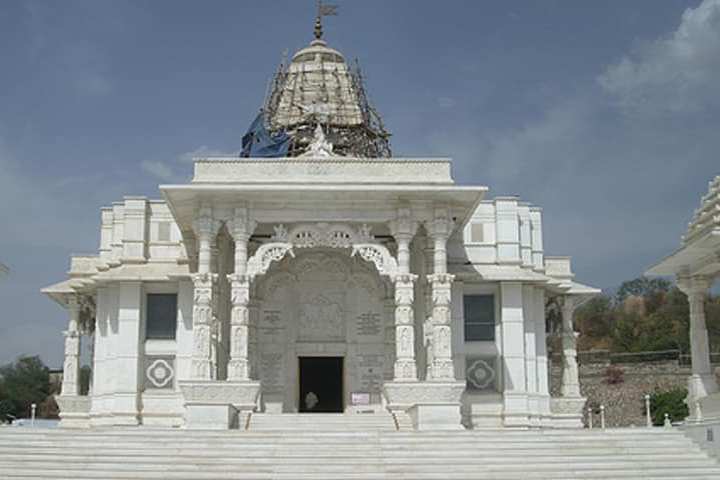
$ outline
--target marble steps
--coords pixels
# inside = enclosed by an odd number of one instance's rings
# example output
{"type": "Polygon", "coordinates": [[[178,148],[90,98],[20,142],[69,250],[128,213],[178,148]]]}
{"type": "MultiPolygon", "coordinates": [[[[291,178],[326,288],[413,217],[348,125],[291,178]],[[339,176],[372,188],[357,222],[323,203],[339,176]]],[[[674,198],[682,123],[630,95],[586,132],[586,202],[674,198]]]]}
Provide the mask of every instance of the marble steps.
{"type": "Polygon", "coordinates": [[[385,480],[390,479],[438,480],[517,479],[679,479],[720,479],[720,465],[677,430],[640,429],[580,431],[560,430],[528,431],[494,430],[445,432],[327,431],[324,421],[317,421],[310,431],[261,432],[247,431],[198,431],[140,428],[89,430],[0,429],[0,478],[9,480],[72,479],[137,480],[166,479],[170,480],[323,479],[385,480]]]}
{"type": "MultiPolygon", "coordinates": [[[[423,460],[428,458],[382,456],[382,462],[378,462],[377,454],[332,456],[318,455],[293,456],[269,452],[257,458],[242,456],[227,458],[209,457],[199,454],[191,456],[187,455],[149,455],[141,457],[136,456],[106,455],[101,459],[88,455],[62,455],[64,468],[76,467],[80,468],[84,467],[117,470],[135,469],[139,467],[147,469],[166,469],[169,460],[175,467],[202,467],[207,470],[225,470],[228,466],[247,467],[257,467],[279,465],[297,467],[307,467],[322,463],[324,468],[329,468],[353,466],[361,469],[369,465],[381,464],[388,468],[401,468],[406,471],[417,467],[426,470],[447,468],[447,464],[427,465],[423,460]]],[[[568,457],[560,454],[552,456],[489,456],[468,458],[465,456],[443,457],[443,462],[452,462],[454,470],[485,468],[506,465],[509,460],[517,461],[531,459],[538,468],[555,468],[568,463],[568,457]]],[[[651,454],[639,455],[622,455],[622,461],[610,461],[603,455],[575,455],[571,457],[576,468],[598,466],[609,468],[626,466],[629,461],[635,466],[653,467],[657,466],[657,457],[651,454]]],[[[663,463],[666,467],[685,466],[685,462],[695,461],[706,466],[716,467],[704,454],[675,454],[663,455],[663,463]]],[[[55,459],[45,460],[36,455],[8,454],[11,461],[0,459],[0,467],[7,461],[7,466],[21,462],[32,462],[34,467],[56,467],[55,459]]]]}
{"type": "Polygon", "coordinates": [[[58,468],[42,469],[32,468],[16,470],[2,477],[5,480],[43,480],[54,479],[81,480],[134,480],[138,479],[159,480],[282,480],[336,480],[340,479],[375,480],[405,479],[420,480],[515,480],[598,479],[611,480],[620,479],[667,480],[672,479],[717,480],[717,469],[704,468],[650,469],[625,467],[621,470],[598,468],[591,470],[576,469],[571,467],[549,471],[535,469],[529,466],[524,470],[510,471],[502,466],[492,469],[476,468],[469,472],[460,472],[453,470],[440,472],[392,471],[381,469],[377,471],[306,471],[269,469],[264,471],[227,471],[179,470],[169,465],[165,471],[141,471],[113,472],[58,468]]]}
{"type": "Polygon", "coordinates": [[[267,432],[261,436],[250,436],[238,431],[235,437],[217,438],[199,438],[189,434],[179,433],[172,436],[154,436],[150,437],[126,436],[99,436],[85,437],[84,432],[80,435],[33,437],[12,436],[7,438],[0,435],[0,445],[11,445],[21,440],[23,445],[48,446],[68,445],[66,444],[101,446],[105,444],[131,446],[139,440],[153,442],[160,448],[167,446],[222,447],[238,444],[253,446],[281,443],[300,447],[304,445],[311,446],[318,443],[331,443],[338,447],[345,445],[354,445],[360,442],[373,442],[380,441],[389,446],[393,444],[415,448],[461,448],[465,446],[483,446],[487,448],[504,448],[508,445],[517,447],[522,446],[543,449],[556,445],[581,447],[608,445],[638,447],[650,445],[656,448],[686,445],[683,436],[653,438],[648,442],[648,436],[617,438],[598,435],[578,438],[538,436],[529,431],[526,436],[515,436],[508,438],[501,434],[494,437],[483,437],[458,433],[456,437],[425,436],[419,433],[416,437],[401,437],[393,432],[377,432],[369,436],[345,437],[329,434],[304,435],[293,432],[267,432]]]}
{"type": "Polygon", "coordinates": [[[397,430],[393,417],[388,413],[380,413],[318,414],[252,414],[249,421],[247,431],[312,431],[317,429],[320,424],[325,431],[346,431],[350,430],[357,431],[379,430],[386,431],[393,431],[397,430]]]}
{"type": "Polygon", "coordinates": [[[109,442],[104,445],[99,445],[92,443],[64,442],[62,447],[48,443],[38,444],[0,444],[0,451],[19,454],[30,449],[37,453],[52,454],[64,452],[70,449],[91,449],[94,453],[111,454],[119,449],[133,455],[146,455],[146,447],[150,447],[150,452],[166,455],[190,450],[202,453],[212,457],[232,454],[240,450],[248,454],[263,453],[270,449],[292,449],[293,455],[303,455],[307,453],[318,453],[316,446],[332,446],[332,455],[342,455],[348,452],[355,453],[374,452],[378,448],[397,454],[416,456],[436,453],[451,456],[471,454],[480,456],[499,455],[547,455],[558,449],[569,450],[578,455],[642,454],[647,453],[667,454],[675,452],[679,449],[683,452],[698,452],[700,447],[677,444],[656,445],[652,444],[589,444],[580,442],[573,444],[561,443],[531,444],[523,443],[515,444],[489,445],[480,442],[466,445],[443,445],[431,446],[382,442],[351,444],[318,443],[307,445],[285,442],[251,444],[234,443],[230,445],[197,444],[188,446],[176,445],[158,445],[154,443],[142,444],[137,442],[129,443],[115,443],[109,442]]]}
{"type": "MultiPolygon", "coordinates": [[[[562,436],[575,438],[579,437],[603,435],[607,437],[614,436],[626,437],[637,436],[646,437],[649,431],[655,439],[662,436],[671,437],[683,436],[679,430],[675,429],[654,427],[650,429],[643,427],[630,427],[632,428],[582,429],[526,429],[494,428],[467,430],[437,431],[422,431],[396,432],[395,436],[406,436],[415,437],[422,436],[455,437],[459,435],[492,436],[508,437],[513,436],[525,436],[529,433],[539,436],[562,436]]],[[[134,427],[96,427],[88,429],[34,428],[18,428],[7,426],[0,426],[0,436],[7,434],[15,436],[20,435],[68,435],[80,431],[85,436],[102,435],[125,436],[133,436],[141,432],[143,436],[159,436],[176,435],[189,430],[181,428],[173,428],[146,426],[134,427]]],[[[202,437],[236,437],[239,430],[193,430],[193,436],[202,437]]],[[[323,433],[327,423],[334,420],[315,416],[315,421],[304,419],[315,428],[307,434],[323,433]]],[[[372,431],[353,430],[350,423],[345,423],[346,431],[336,433],[342,436],[357,436],[372,435],[372,431]]],[[[274,420],[265,418],[273,414],[252,414],[258,419],[274,420]]],[[[246,436],[259,435],[265,435],[246,430],[241,433],[246,436]]],[[[344,418],[335,418],[341,424],[344,418]]],[[[354,416],[347,415],[351,420],[354,416]]]]}

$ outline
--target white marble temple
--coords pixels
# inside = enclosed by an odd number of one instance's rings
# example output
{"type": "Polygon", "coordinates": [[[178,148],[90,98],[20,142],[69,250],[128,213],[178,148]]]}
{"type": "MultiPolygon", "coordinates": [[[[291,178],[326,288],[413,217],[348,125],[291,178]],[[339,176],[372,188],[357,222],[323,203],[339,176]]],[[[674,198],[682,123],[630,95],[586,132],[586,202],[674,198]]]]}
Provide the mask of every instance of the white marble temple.
{"type": "MultiPolygon", "coordinates": [[[[302,411],[308,388],[332,411],[389,411],[409,419],[415,429],[579,426],[583,400],[579,391],[572,313],[579,300],[599,292],[574,281],[569,257],[544,257],[541,209],[512,197],[486,198],[488,187],[455,185],[451,159],[341,156],[332,146],[333,138],[341,138],[341,151],[353,151],[352,137],[338,137],[337,121],[327,133],[316,108],[294,110],[284,91],[275,122],[284,125],[305,119],[316,135],[304,154],[283,158],[198,158],[190,184],[160,186],[162,201],[129,195],[101,211],[99,253],[72,257],[69,278],[42,290],[69,310],[61,410],[65,426],[158,425],[194,428],[241,428],[248,412],[288,413],[302,411]],[[563,301],[563,397],[550,401],[544,303],[552,296],[563,301]],[[93,339],[92,388],[87,398],[78,394],[78,355],[82,337],[93,339]],[[303,358],[340,358],[342,369],[318,383],[320,373],[300,368],[303,358]]],[[[335,51],[318,41],[292,58],[313,72],[322,56],[344,62],[335,51]]],[[[337,117],[351,127],[361,120],[362,103],[337,117]]],[[[333,108],[354,97],[343,90],[333,108]]],[[[343,72],[338,89],[354,88],[343,72]]]]}

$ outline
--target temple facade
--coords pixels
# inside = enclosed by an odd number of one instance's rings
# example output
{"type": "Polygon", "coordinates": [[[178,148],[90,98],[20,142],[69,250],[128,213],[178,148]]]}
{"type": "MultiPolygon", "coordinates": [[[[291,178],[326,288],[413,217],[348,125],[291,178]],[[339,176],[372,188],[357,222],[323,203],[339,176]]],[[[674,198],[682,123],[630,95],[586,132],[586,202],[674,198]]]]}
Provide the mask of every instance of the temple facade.
{"type": "Polygon", "coordinates": [[[190,184],[160,186],[161,200],[129,196],[101,210],[99,253],[72,257],[69,278],[42,290],[68,310],[62,392],[57,398],[64,426],[152,425],[194,428],[244,428],[251,414],[299,412],[374,413],[392,416],[398,428],[445,429],[496,427],[581,427],[584,399],[580,394],[572,318],[575,307],[599,291],[574,281],[569,258],[544,255],[541,209],[513,197],[488,197],[486,186],[457,186],[452,178],[450,158],[393,158],[383,122],[365,98],[362,76],[316,34],[316,39],[277,71],[262,111],[243,141],[242,157],[196,158],[190,184]],[[562,396],[549,394],[546,307],[550,302],[560,308],[563,361],[562,396]],[[91,343],[92,379],[88,395],[80,395],[81,338],[91,343]]]}

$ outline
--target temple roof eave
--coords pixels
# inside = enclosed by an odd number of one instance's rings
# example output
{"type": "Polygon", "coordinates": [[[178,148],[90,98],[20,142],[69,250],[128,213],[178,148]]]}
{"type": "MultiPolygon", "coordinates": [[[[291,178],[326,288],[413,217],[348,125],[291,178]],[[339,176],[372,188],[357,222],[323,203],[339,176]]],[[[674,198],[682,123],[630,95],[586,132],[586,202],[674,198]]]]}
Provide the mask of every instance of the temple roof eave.
{"type": "Polygon", "coordinates": [[[646,275],[657,276],[690,275],[717,275],[720,271],[720,228],[715,228],[679,248],[656,264],[646,270],[646,275]]]}
{"type": "Polygon", "coordinates": [[[256,221],[263,223],[287,223],[312,221],[333,221],[338,210],[342,210],[349,221],[368,223],[383,223],[393,219],[399,204],[408,204],[414,207],[421,207],[430,212],[433,204],[440,203],[450,208],[452,216],[456,218],[456,229],[462,228],[469,220],[489,188],[482,186],[431,185],[416,184],[291,184],[244,184],[240,183],[214,184],[161,185],[160,189],[188,247],[194,242],[192,223],[198,207],[201,203],[208,203],[228,210],[242,201],[252,205],[256,221]]]}
{"type": "Polygon", "coordinates": [[[534,284],[545,287],[549,293],[556,295],[591,296],[599,295],[603,290],[568,279],[560,279],[516,265],[474,264],[456,265],[449,265],[449,272],[455,274],[459,279],[468,280],[478,280],[492,282],[520,282],[528,284],[534,284]]]}
{"type": "Polygon", "coordinates": [[[188,265],[183,263],[156,263],[151,262],[140,264],[120,264],[99,270],[91,274],[87,273],[79,274],[70,272],[70,278],[43,288],[41,292],[65,308],[67,304],[67,296],[73,294],[93,294],[97,288],[105,284],[120,282],[164,282],[181,279],[190,279],[190,271],[188,265]]]}

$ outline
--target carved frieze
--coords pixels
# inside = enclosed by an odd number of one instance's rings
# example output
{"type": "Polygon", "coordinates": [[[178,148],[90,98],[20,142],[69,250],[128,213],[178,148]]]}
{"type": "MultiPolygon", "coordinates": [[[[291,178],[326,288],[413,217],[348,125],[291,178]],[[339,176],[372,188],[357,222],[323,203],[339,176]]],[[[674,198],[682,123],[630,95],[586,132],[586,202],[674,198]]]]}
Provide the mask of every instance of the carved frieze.
{"type": "Polygon", "coordinates": [[[334,299],[328,294],[318,294],[305,299],[299,306],[298,331],[298,338],[302,340],[345,341],[345,318],[342,304],[340,299],[334,299]]]}

